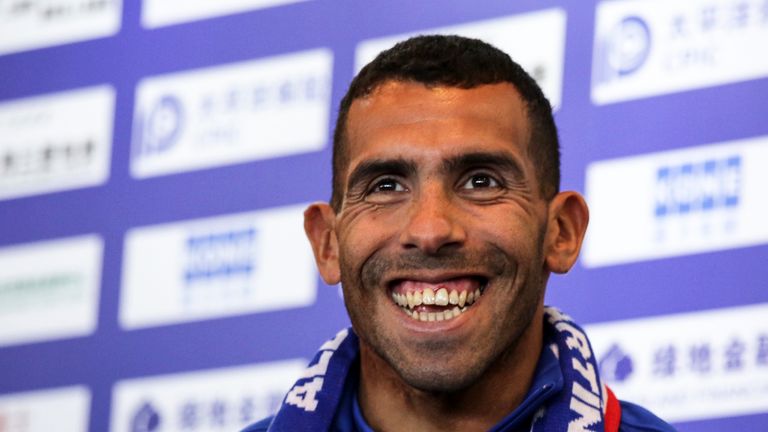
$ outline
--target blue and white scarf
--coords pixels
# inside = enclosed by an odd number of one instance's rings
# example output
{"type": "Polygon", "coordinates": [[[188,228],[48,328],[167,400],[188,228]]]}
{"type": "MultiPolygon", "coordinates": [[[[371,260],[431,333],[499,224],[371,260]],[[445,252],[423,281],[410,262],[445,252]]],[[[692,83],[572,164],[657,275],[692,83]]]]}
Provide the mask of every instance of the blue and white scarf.
{"type": "MultiPolygon", "coordinates": [[[[545,335],[549,335],[545,341],[557,356],[564,379],[564,388],[535,414],[531,427],[531,432],[552,432],[556,431],[579,432],[610,432],[618,430],[620,411],[618,402],[607,387],[600,381],[596,359],[584,331],[567,316],[555,308],[547,307],[545,311],[545,335]]],[[[322,345],[310,364],[289,392],[269,428],[273,432],[325,431],[329,430],[341,399],[347,374],[358,355],[359,341],[352,328],[341,330],[333,339],[322,345]]]]}

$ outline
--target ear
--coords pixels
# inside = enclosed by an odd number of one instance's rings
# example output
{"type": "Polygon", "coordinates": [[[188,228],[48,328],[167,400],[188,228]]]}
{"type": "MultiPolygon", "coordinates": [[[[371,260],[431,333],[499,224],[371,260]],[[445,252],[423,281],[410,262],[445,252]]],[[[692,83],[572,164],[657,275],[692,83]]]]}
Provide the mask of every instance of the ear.
{"type": "Polygon", "coordinates": [[[589,212],[584,198],[576,192],[569,191],[560,193],[553,198],[549,205],[549,216],[545,244],[545,260],[547,269],[556,273],[566,273],[574,264],[578,257],[588,224],[589,212]]]}
{"type": "Polygon", "coordinates": [[[319,272],[324,281],[329,285],[334,285],[340,283],[340,271],[338,255],[338,242],[335,230],[335,213],[331,207],[326,203],[317,202],[310,205],[304,212],[304,226],[305,232],[311,244],[319,272]]]}

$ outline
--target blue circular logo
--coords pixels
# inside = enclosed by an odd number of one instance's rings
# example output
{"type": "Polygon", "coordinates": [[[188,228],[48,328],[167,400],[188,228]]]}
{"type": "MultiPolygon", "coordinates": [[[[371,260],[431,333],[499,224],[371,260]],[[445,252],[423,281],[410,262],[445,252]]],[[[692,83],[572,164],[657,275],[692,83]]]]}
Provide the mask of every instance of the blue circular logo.
{"type": "Polygon", "coordinates": [[[626,381],[633,374],[634,368],[632,359],[628,354],[624,352],[618,344],[613,344],[608,351],[599,362],[600,375],[610,382],[618,383],[626,381]]]}
{"type": "Polygon", "coordinates": [[[160,416],[156,409],[148,402],[144,402],[134,414],[131,421],[130,430],[132,432],[153,432],[158,430],[161,420],[160,416]]]}
{"type": "Polygon", "coordinates": [[[643,65],[649,56],[651,49],[651,34],[648,25],[642,18],[635,16],[630,16],[624,18],[620,23],[616,25],[612,31],[608,48],[607,59],[609,66],[621,76],[633,73],[643,65]]]}
{"type": "Polygon", "coordinates": [[[172,146],[177,139],[182,129],[183,123],[183,108],[179,99],[171,95],[163,95],[152,108],[147,117],[143,133],[143,148],[148,153],[152,153],[163,152],[172,146]]]}

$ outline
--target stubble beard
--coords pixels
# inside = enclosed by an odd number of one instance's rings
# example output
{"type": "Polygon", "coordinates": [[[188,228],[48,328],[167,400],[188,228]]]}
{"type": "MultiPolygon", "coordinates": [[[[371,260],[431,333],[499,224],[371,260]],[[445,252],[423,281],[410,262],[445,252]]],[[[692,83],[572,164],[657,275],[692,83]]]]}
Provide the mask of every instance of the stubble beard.
{"type": "Polygon", "coordinates": [[[515,352],[525,331],[529,328],[543,294],[542,277],[534,272],[526,276],[527,284],[514,286],[518,278],[516,266],[507,260],[504,253],[495,249],[471,253],[457,251],[433,256],[424,255],[419,252],[401,254],[393,259],[379,254],[373,256],[363,265],[360,277],[355,277],[342,257],[341,267],[346,309],[364,348],[368,348],[394,370],[403,382],[416,389],[433,394],[448,394],[460,391],[479,381],[493,366],[503,363],[503,359],[515,352]],[[494,280],[509,280],[509,286],[492,285],[492,290],[507,290],[512,302],[509,313],[494,320],[492,327],[482,336],[483,340],[454,340],[439,338],[415,344],[411,341],[401,341],[382,321],[382,316],[387,313],[383,302],[389,301],[387,293],[376,292],[384,289],[382,279],[393,271],[404,271],[418,269],[443,269],[479,268],[494,276],[494,280]],[[458,354],[468,360],[456,367],[444,367],[440,360],[424,361],[424,359],[450,359],[458,354]]]}

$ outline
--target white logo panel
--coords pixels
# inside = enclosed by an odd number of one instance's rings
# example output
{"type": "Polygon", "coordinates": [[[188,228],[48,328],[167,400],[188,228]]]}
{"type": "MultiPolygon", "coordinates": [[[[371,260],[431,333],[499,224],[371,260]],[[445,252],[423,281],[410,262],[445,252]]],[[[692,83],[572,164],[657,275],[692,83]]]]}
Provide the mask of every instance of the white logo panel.
{"type": "Polygon", "coordinates": [[[0,200],[98,185],[105,183],[109,175],[115,100],[114,88],[107,85],[2,102],[0,106],[0,166],[0,200]]]}
{"type": "Polygon", "coordinates": [[[598,356],[601,374],[620,399],[640,404],[666,420],[676,422],[764,413],[768,410],[768,303],[749,306],[588,325],[587,330],[593,347],[598,356]]]}
{"type": "Polygon", "coordinates": [[[300,205],[206,219],[139,228],[130,231],[126,236],[124,269],[120,309],[120,322],[123,327],[130,329],[242,314],[308,306],[315,302],[317,278],[313,255],[302,229],[304,205],[300,205]]]}
{"type": "Polygon", "coordinates": [[[323,148],[328,138],[332,55],[329,50],[320,49],[293,54],[148,78],[141,81],[137,90],[131,170],[134,177],[142,178],[319,150],[323,148]]]}
{"type": "Polygon", "coordinates": [[[597,162],[590,164],[587,169],[586,188],[591,220],[585,243],[583,262],[587,268],[756,245],[768,242],[768,203],[764,189],[768,182],[768,137],[756,138],[597,162]]]}
{"type": "Polygon", "coordinates": [[[101,280],[103,241],[96,235],[26,244],[0,249],[0,346],[88,335],[94,332],[97,324],[99,291],[101,280]]]}
{"type": "Polygon", "coordinates": [[[120,29],[122,0],[9,0],[0,3],[0,55],[33,49],[110,36],[116,34],[120,29]]]}
{"type": "Polygon", "coordinates": [[[87,388],[80,386],[69,387],[10,394],[0,395],[0,431],[7,432],[48,432],[52,431],[73,432],[88,432],[91,395],[87,388]]]}
{"type": "Polygon", "coordinates": [[[144,0],[142,6],[142,25],[147,28],[153,28],[214,17],[276,6],[284,4],[296,3],[304,0],[219,0],[215,1],[203,0],[144,0]]]}
{"type": "Polygon", "coordinates": [[[278,362],[189,373],[185,373],[120,381],[114,386],[110,432],[154,431],[160,432],[194,430],[200,432],[233,431],[240,430],[247,425],[276,412],[285,394],[307,363],[303,360],[288,360],[278,362]]]}
{"type": "Polygon", "coordinates": [[[553,107],[558,108],[561,102],[566,20],[566,15],[563,9],[548,9],[535,12],[446,27],[418,30],[414,32],[363,41],[356,47],[356,70],[358,71],[377,56],[382,51],[409,37],[421,34],[455,34],[467,37],[480,39],[491,44],[505,52],[518,63],[536,80],[553,107]],[[535,39],[536,43],[523,42],[535,39]]]}
{"type": "Polygon", "coordinates": [[[592,101],[598,105],[723,84],[768,76],[768,56],[764,53],[768,42],[768,11],[763,0],[697,0],[681,2],[670,2],[662,0],[602,1],[597,8],[592,80],[592,101]]]}

